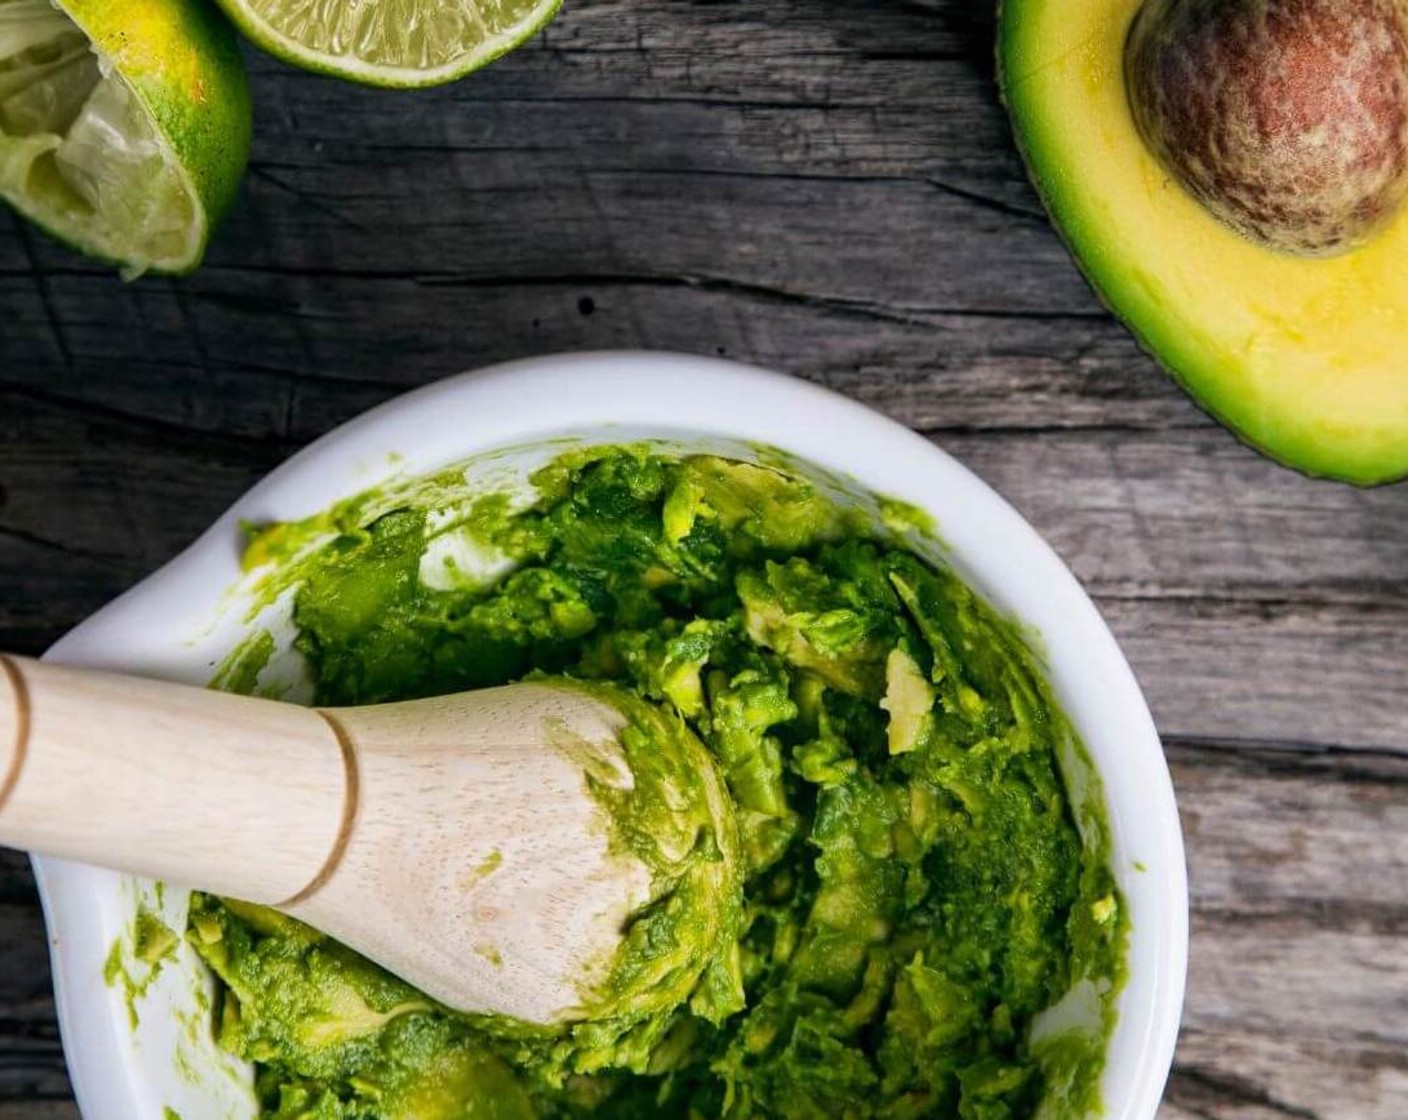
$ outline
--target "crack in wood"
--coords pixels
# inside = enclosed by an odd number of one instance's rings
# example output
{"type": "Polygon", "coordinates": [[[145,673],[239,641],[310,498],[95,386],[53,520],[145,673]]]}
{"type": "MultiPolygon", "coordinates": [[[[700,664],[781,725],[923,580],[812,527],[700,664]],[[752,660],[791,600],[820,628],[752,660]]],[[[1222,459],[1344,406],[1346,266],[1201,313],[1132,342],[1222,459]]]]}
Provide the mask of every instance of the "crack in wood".
{"type": "Polygon", "coordinates": [[[33,241],[33,236],[24,218],[14,213],[11,218],[19,243],[26,258],[47,320],[55,347],[66,370],[73,372],[75,367],[74,358],[68,343],[61,319],[54,305],[50,279],[39,263],[33,241]]]}
{"type": "Polygon", "coordinates": [[[206,274],[247,274],[289,277],[325,281],[386,281],[412,283],[420,286],[494,290],[508,288],[580,286],[655,286],[734,294],[766,301],[853,315],[907,325],[931,325],[925,320],[945,318],[971,318],[985,320],[1111,322],[1109,313],[1100,309],[1035,311],[992,307],[936,306],[893,304],[797,291],[773,285],[730,278],[689,273],[666,275],[643,273],[580,272],[551,274],[475,275],[420,269],[342,269],[273,265],[241,265],[211,261],[203,267],[206,274]]]}
{"type": "Polygon", "coordinates": [[[625,94],[571,94],[540,96],[521,94],[506,94],[499,97],[478,89],[472,94],[451,94],[445,100],[462,107],[477,104],[492,104],[497,106],[559,104],[694,106],[711,110],[730,109],[753,111],[813,112],[823,114],[845,111],[867,112],[887,107],[884,101],[867,99],[824,101],[779,98],[773,99],[719,96],[711,97],[698,94],[655,94],[647,96],[633,96],[625,94]]]}
{"type": "Polygon", "coordinates": [[[987,320],[1049,320],[1105,321],[1111,317],[1104,311],[1078,312],[1034,312],[995,308],[885,304],[839,296],[800,292],[778,286],[723,277],[694,274],[662,275],[643,273],[575,273],[550,276],[492,277],[462,277],[443,274],[420,274],[413,279],[422,286],[488,287],[550,285],[647,286],[680,288],[750,297],[765,302],[780,303],[907,325],[930,325],[926,320],[942,318],[973,318],[987,320]]]}
{"type": "MultiPolygon", "coordinates": [[[[855,314],[908,326],[931,327],[934,320],[955,319],[959,320],[1111,324],[1116,321],[1104,309],[1020,309],[949,304],[926,305],[882,302],[801,292],[774,285],[722,277],[683,273],[674,275],[641,273],[581,272],[553,274],[478,275],[420,269],[380,269],[288,266],[269,263],[253,264],[207,261],[201,271],[207,275],[288,277],[326,282],[376,282],[409,283],[420,286],[492,290],[535,287],[552,288],[577,285],[664,287],[732,294],[845,314],[855,314]]],[[[40,272],[32,269],[0,269],[0,278],[39,280],[40,276],[65,276],[107,283],[105,274],[78,269],[40,272]]],[[[251,297],[205,289],[199,292],[200,299],[249,310],[251,297]]],[[[273,313],[298,314],[299,309],[273,297],[260,303],[260,309],[273,313]]]]}
{"type": "Polygon", "coordinates": [[[1175,1061],[1171,1070],[1170,1098],[1187,1108],[1177,1097],[1176,1080],[1183,1079],[1224,1099],[1266,1109],[1290,1120],[1320,1120],[1319,1114],[1311,1110],[1281,1102],[1260,1086],[1242,1078],[1216,1074],[1199,1067],[1175,1061]]]}
{"type": "MultiPolygon", "coordinates": [[[[1023,222],[1034,222],[1049,229],[1049,220],[1043,209],[1023,207],[934,177],[921,175],[890,175],[801,172],[790,170],[750,171],[730,168],[611,166],[600,165],[586,169],[590,175],[622,175],[636,177],[714,178],[789,183],[843,184],[849,186],[916,186],[932,188],[940,193],[1023,222]]],[[[468,154],[492,150],[469,145],[444,149],[468,154]]],[[[521,151],[521,147],[506,150],[521,151]]]]}
{"type": "Polygon", "coordinates": [[[1222,767],[1274,777],[1302,778],[1327,774],[1338,781],[1394,786],[1408,785],[1408,744],[1397,746],[1353,745],[1297,740],[1209,737],[1170,732],[1161,736],[1169,761],[1178,765],[1222,767]]]}
{"type": "Polygon", "coordinates": [[[252,161],[247,166],[248,172],[256,178],[266,182],[291,196],[310,208],[357,232],[365,234],[370,231],[365,226],[342,213],[337,209],[318,199],[314,194],[300,189],[284,181],[268,170],[268,165],[252,161]]]}
{"type": "MultiPolygon", "coordinates": [[[[0,381],[0,395],[8,395],[57,411],[64,411],[163,437],[171,447],[201,450],[219,449],[276,453],[281,456],[292,454],[302,443],[277,435],[266,437],[250,436],[223,430],[202,429],[21,383],[0,381]]],[[[252,459],[240,459],[241,464],[272,463],[266,454],[252,459]]]]}
{"type": "MultiPolygon", "coordinates": [[[[1341,614],[1369,615],[1382,622],[1386,615],[1404,614],[1408,622],[1408,594],[1393,580],[1378,581],[1370,580],[1308,583],[1303,585],[1266,585],[1242,584],[1204,589],[1170,587],[1129,589],[1092,580],[1084,585],[1090,597],[1102,603],[1180,605],[1191,607],[1233,608],[1241,612],[1256,611],[1260,616],[1279,618],[1297,615],[1308,615],[1331,610],[1341,614]]],[[[1005,433],[1000,429],[988,434],[1001,438],[1005,433]]]]}
{"type": "MultiPolygon", "coordinates": [[[[1260,906],[1254,904],[1224,905],[1195,902],[1191,910],[1198,932],[1205,934],[1215,928],[1222,927],[1240,936],[1253,931],[1290,940],[1310,933],[1361,934],[1392,941],[1408,936],[1408,904],[1395,905],[1341,897],[1330,899],[1286,899],[1260,906]]],[[[1363,1031],[1360,1037],[1378,1043],[1396,1043],[1402,1040],[1378,1031],[1363,1031]]],[[[1397,967],[1386,970],[1396,977],[1400,971],[1397,967]]]]}
{"type": "Polygon", "coordinates": [[[943,193],[972,203],[997,213],[1025,221],[1039,223],[1045,228],[1048,224],[1048,218],[1044,211],[1037,209],[1030,209],[1006,202],[933,178],[925,178],[924,182],[943,193]]]}
{"type": "Polygon", "coordinates": [[[6,524],[0,524],[0,537],[54,552],[108,565],[116,564],[121,558],[119,554],[89,549],[60,540],[53,539],[6,524]]]}
{"type": "Polygon", "coordinates": [[[1043,426],[1000,422],[989,425],[980,425],[969,422],[943,423],[928,423],[912,428],[918,434],[935,441],[967,437],[1017,440],[1102,437],[1147,435],[1151,433],[1166,435],[1188,432],[1217,432],[1221,427],[1200,413],[1191,413],[1178,420],[1163,420],[1146,424],[1115,420],[1105,423],[1074,421],[1067,423],[1054,422],[1043,426]]]}

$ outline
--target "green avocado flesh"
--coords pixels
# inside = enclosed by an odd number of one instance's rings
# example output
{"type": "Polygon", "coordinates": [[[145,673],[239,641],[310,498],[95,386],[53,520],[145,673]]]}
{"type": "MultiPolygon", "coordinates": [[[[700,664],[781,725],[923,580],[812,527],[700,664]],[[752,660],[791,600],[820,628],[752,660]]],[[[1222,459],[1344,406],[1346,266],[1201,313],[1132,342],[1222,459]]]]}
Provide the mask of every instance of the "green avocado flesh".
{"type": "MultiPolygon", "coordinates": [[[[296,640],[322,705],[368,704],[501,684],[542,673],[638,697],[640,728],[657,719],[696,734],[720,774],[737,823],[741,906],[712,925],[646,910],[610,981],[621,998],[604,1018],[551,1029],[451,1012],[317,931],[263,907],[195,895],[188,937],[222,981],[216,1020],[220,1044],[255,1063],[261,1116],[273,1120],[441,1120],[674,1117],[1009,1120],[1097,1115],[1098,1084],[1124,973],[1128,920],[1110,868],[1110,839],[1094,775],[1079,806],[1068,799],[1057,752],[1084,758],[1017,631],[953,576],[787,470],[636,445],[569,451],[533,475],[535,499],[468,489],[457,472],[352,500],[304,523],[258,530],[248,556],[271,596],[292,593],[296,640]],[[704,962],[665,995],[631,970],[648,966],[677,980],[685,961],[704,962]]],[[[266,635],[249,641],[221,671],[221,685],[255,691],[274,650],[266,635]]],[[[670,806],[635,805],[624,817],[644,837],[670,827],[670,806]]]]}
{"type": "Polygon", "coordinates": [[[1328,260],[1293,256],[1264,247],[1225,226],[1192,197],[1156,159],[1138,133],[1127,95],[1123,57],[1129,28],[1144,0],[1001,0],[998,58],[1003,95],[1033,181],[1075,258],[1101,298],[1203,407],[1256,448],[1305,473],[1369,485],[1408,476],[1408,380],[1403,357],[1408,325],[1408,212],[1401,212],[1359,248],[1328,260]]]}

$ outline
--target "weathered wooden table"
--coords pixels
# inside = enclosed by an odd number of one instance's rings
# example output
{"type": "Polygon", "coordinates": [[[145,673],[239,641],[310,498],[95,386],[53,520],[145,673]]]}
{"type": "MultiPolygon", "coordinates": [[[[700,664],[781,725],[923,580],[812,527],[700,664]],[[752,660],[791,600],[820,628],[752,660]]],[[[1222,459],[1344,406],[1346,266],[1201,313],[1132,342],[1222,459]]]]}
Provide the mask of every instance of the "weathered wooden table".
{"type": "MultiPolygon", "coordinates": [[[[0,648],[33,653],[181,548],[241,491],[309,439],[402,389],[498,359],[579,348],[652,347],[725,355],[787,370],[861,399],[931,437],[995,485],[1049,538],[1098,599],[1145,685],[1174,769],[1189,847],[1193,938],[1185,1027],[1163,1114],[1169,1120],[1404,1120],[1408,1115],[1408,485],[1368,492],[1299,478],[1248,451],[1191,405],[1096,303],[1044,220],[1013,150],[993,86],[991,0],[574,0],[542,39],[464,84],[416,95],[364,91],[294,72],[253,55],[258,137],[241,202],[196,277],[125,284],[0,212],[0,648]]],[[[0,1119],[74,1116],[52,1014],[43,930],[25,860],[0,860],[0,1119]]]]}

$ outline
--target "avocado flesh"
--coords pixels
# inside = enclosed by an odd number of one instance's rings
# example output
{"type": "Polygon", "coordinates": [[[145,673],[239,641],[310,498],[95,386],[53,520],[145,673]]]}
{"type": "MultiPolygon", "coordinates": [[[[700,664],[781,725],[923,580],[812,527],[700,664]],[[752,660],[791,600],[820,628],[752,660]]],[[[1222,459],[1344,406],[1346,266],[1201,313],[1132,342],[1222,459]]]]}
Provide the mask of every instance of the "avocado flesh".
{"type": "Polygon", "coordinates": [[[1334,259],[1302,259],[1267,250],[1224,227],[1173,181],[1141,142],[1128,107],[1123,72],[1125,36],[1142,0],[1004,0],[1000,16],[999,65],[1003,94],[1032,177],[1058,229],[1098,294],[1199,403],[1253,446],[1283,463],[1312,475],[1371,485],[1408,476],[1408,217],[1402,212],[1364,247],[1334,259]]]}
{"type": "MultiPolygon", "coordinates": [[[[607,1014],[549,1030],[504,1018],[458,1015],[299,921],[248,903],[195,896],[188,937],[222,982],[215,1020],[219,1044],[256,1064],[260,1120],[1015,1120],[1093,1116],[1124,974],[1129,915],[1117,889],[1098,776],[1083,761],[1068,796],[1063,760],[1084,757],[1020,633],[948,570],[931,564],[860,509],[832,501],[821,486],[779,468],[640,446],[569,449],[531,476],[536,498],[466,484],[464,468],[385,485],[294,524],[265,526],[250,545],[255,611],[290,597],[296,645],[319,705],[374,703],[504,683],[536,670],[612,691],[633,725],[621,734],[636,784],[601,797],[632,852],[647,860],[686,858],[694,872],[634,918],[607,983],[593,987],[607,1014]],[[645,711],[674,728],[689,727],[722,772],[722,787],[670,750],[653,761],[645,711]],[[731,891],[733,849],[745,862],[741,906],[712,928],[688,904],[731,891]],[[700,794],[729,801],[739,837],[693,824],[700,794]]],[[[258,692],[278,680],[272,635],[258,629],[217,673],[218,686],[258,692]]],[[[473,852],[470,886],[505,869],[473,852]]],[[[890,520],[913,527],[923,519],[888,501],[890,520]]]]}

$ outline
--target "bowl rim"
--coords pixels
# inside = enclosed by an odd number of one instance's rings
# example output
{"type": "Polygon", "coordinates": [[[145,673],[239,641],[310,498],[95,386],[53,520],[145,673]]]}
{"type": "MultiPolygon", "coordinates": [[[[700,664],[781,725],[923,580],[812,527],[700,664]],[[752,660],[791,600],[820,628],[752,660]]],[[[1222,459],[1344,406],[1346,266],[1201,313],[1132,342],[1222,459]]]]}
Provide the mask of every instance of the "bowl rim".
{"type": "MultiPolygon", "coordinates": [[[[1182,835],[1170,775],[1154,723],[1132,670],[1095,605],[1057,554],[1010,504],[948,453],[903,425],[857,402],[801,379],[717,358],[639,350],[572,353],[516,360],[461,374],[405,393],[348,421],[296,453],[241,497],[183,552],[67,634],[44,657],[99,668],[118,668],[203,682],[195,668],[165,648],[161,636],[207,628],[222,596],[239,580],[240,523],[302,518],[398,474],[419,474],[495,449],[606,428],[740,441],[779,449],[877,493],[916,505],[935,517],[947,560],[991,602],[1038,634],[1043,667],[1103,780],[1112,836],[1116,877],[1133,914],[1126,982],[1100,1088],[1110,1120],[1154,1120],[1173,1058],[1182,1010],[1188,950],[1187,880],[1182,835]]],[[[107,993],[83,963],[105,957],[112,938],[90,914],[98,877],[112,873],[36,856],[35,871],[49,931],[57,1010],[75,1094],[86,1120],[116,1120],[148,1112],[107,993]]]]}

